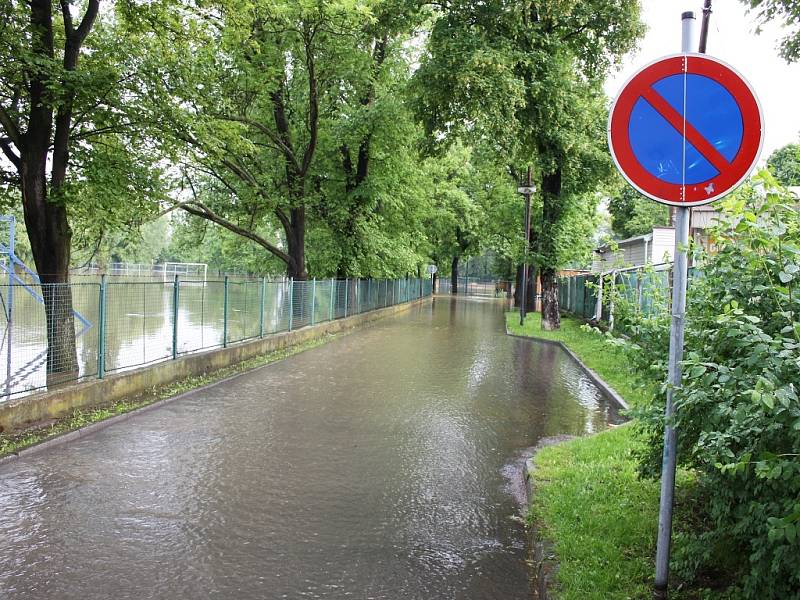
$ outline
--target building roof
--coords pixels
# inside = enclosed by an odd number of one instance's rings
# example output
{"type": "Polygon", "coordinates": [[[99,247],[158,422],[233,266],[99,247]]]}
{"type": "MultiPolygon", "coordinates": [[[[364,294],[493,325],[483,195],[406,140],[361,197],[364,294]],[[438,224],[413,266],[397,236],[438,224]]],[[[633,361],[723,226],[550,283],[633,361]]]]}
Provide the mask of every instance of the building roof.
{"type": "MultiPolygon", "coordinates": [[[[640,235],[617,241],[615,239],[614,242],[618,247],[627,246],[640,241],[652,242],[653,236],[652,230],[650,233],[640,235]]],[[[608,242],[598,247],[593,251],[596,253],[602,253],[609,249],[611,242],[608,242]]],[[[653,227],[653,231],[658,230],[673,230],[673,227],[663,226],[653,227]]]]}

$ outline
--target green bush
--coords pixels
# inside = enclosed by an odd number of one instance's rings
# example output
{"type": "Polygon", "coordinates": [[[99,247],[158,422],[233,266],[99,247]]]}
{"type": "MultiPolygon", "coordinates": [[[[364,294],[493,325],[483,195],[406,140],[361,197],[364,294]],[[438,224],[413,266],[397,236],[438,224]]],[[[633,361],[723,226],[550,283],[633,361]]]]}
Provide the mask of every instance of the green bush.
{"type": "MultiPolygon", "coordinates": [[[[722,203],[725,217],[714,231],[715,253],[699,257],[700,274],[691,280],[687,311],[687,326],[682,388],[675,393],[679,462],[697,471],[701,491],[696,501],[708,522],[681,559],[682,568],[701,569],[722,559],[734,568],[740,595],[747,598],[800,598],[800,402],[796,388],[800,381],[800,288],[800,218],[795,201],[764,171],[749,186],[722,203]]],[[[618,293],[614,297],[621,306],[631,359],[636,361],[643,377],[660,382],[666,381],[668,315],[643,316],[618,293]]],[[[633,412],[638,426],[650,441],[642,460],[643,473],[660,473],[663,427],[663,404],[636,407],[633,412]]]]}

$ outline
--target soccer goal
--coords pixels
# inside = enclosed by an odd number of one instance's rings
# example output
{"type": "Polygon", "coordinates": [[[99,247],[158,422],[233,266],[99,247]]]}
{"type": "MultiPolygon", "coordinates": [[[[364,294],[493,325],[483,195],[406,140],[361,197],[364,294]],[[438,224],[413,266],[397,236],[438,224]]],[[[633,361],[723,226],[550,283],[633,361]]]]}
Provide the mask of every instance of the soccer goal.
{"type": "Polygon", "coordinates": [[[205,281],[207,278],[207,271],[208,265],[205,263],[191,263],[165,262],[163,269],[163,278],[165,282],[174,279],[176,274],[182,279],[186,279],[190,281],[205,281]]]}

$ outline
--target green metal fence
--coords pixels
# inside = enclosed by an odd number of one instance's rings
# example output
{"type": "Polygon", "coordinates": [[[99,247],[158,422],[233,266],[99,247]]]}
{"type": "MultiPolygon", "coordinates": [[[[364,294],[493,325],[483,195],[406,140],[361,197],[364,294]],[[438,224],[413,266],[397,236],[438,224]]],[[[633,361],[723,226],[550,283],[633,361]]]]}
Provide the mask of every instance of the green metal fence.
{"type": "MultiPolygon", "coordinates": [[[[617,292],[623,295],[627,303],[642,314],[651,316],[668,312],[671,293],[671,264],[659,264],[641,268],[622,269],[603,274],[603,287],[599,286],[600,274],[589,274],[564,277],[559,280],[559,305],[562,310],[587,320],[599,318],[607,322],[614,323],[615,308],[608,292],[608,286],[613,284],[617,292]],[[598,293],[602,296],[598,314],[598,293]]],[[[700,276],[700,271],[694,268],[689,268],[690,286],[692,277],[700,276]]]]}
{"type": "Polygon", "coordinates": [[[427,279],[333,279],[304,281],[230,278],[200,281],[175,278],[171,281],[151,278],[132,280],[101,276],[68,284],[0,285],[0,325],[2,332],[0,343],[0,402],[64,382],[96,377],[219,347],[411,301],[431,294],[431,282],[427,279]]]}

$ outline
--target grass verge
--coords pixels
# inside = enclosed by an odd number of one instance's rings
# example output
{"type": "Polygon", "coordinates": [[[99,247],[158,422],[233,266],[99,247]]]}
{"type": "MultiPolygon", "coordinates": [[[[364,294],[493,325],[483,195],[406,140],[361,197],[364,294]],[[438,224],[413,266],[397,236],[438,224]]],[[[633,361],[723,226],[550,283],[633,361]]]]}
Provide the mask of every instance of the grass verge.
{"type": "MultiPolygon", "coordinates": [[[[598,434],[543,448],[534,457],[534,496],[529,513],[530,522],[535,523],[541,536],[552,541],[558,564],[554,596],[562,600],[651,598],[654,572],[655,539],[657,531],[660,481],[639,478],[634,453],[642,443],[631,425],[624,425],[598,434]]],[[[652,401],[654,390],[638,384],[622,349],[607,343],[605,337],[582,329],[582,321],[564,316],[559,331],[542,331],[540,313],[528,314],[524,328],[520,326],[517,313],[506,313],[508,330],[512,334],[562,342],[621,395],[630,404],[652,401]]],[[[680,529],[692,522],[690,497],[695,490],[695,479],[691,473],[680,469],[676,475],[676,491],[674,551],[679,551],[682,541],[680,529]]],[[[704,590],[682,585],[673,576],[671,597],[681,599],[708,597],[704,590]]]]}
{"type": "Polygon", "coordinates": [[[133,411],[163,399],[169,398],[177,395],[265,365],[322,345],[336,336],[330,335],[262,355],[203,375],[193,376],[159,388],[155,388],[134,398],[107,405],[74,410],[70,415],[56,420],[44,426],[33,427],[20,432],[10,433],[0,433],[0,458],[68,432],[73,431],[90,424],[133,411]]]}
{"type": "Polygon", "coordinates": [[[657,528],[659,489],[658,481],[639,480],[630,452],[637,443],[630,426],[623,426],[586,438],[581,438],[542,449],[535,456],[534,498],[528,518],[539,527],[539,534],[553,542],[559,564],[556,596],[564,600],[582,599],[645,598],[652,594],[653,560],[654,541],[657,528]]]}

